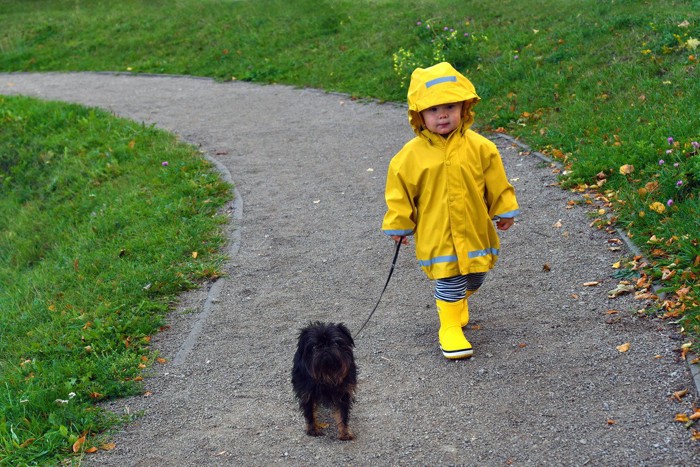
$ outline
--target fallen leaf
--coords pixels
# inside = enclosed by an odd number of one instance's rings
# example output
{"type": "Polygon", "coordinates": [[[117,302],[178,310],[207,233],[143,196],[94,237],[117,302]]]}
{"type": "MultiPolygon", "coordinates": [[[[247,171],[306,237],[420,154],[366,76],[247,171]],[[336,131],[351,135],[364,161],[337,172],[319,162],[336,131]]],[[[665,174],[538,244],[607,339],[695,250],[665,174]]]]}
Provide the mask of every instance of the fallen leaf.
{"type": "Polygon", "coordinates": [[[543,271],[545,272],[549,272],[551,271],[551,267],[549,263],[545,263],[543,266],[543,271]]]}
{"type": "Polygon", "coordinates": [[[73,452],[75,453],[80,452],[81,448],[84,443],[86,439],[85,435],[80,436],[75,442],[72,447],[73,452]]]}
{"type": "Polygon", "coordinates": [[[85,450],[86,453],[90,453],[91,454],[97,452],[98,448],[93,446],[85,450]]]}
{"type": "Polygon", "coordinates": [[[619,283],[615,289],[608,291],[608,298],[615,298],[619,296],[624,294],[633,292],[635,289],[633,285],[623,283],[619,283]]]}
{"type": "Polygon", "coordinates": [[[692,415],[688,417],[690,421],[691,420],[696,420],[700,419],[700,410],[696,411],[695,411],[692,415]]]}
{"type": "Polygon", "coordinates": [[[110,451],[116,448],[116,444],[112,442],[107,442],[109,443],[105,443],[99,446],[100,449],[106,451],[110,451]]]}
{"type": "Polygon", "coordinates": [[[630,348],[630,344],[631,345],[628,341],[628,343],[625,343],[618,346],[616,348],[619,352],[623,353],[627,352],[630,348]]]}
{"type": "Polygon", "coordinates": [[[612,266],[613,269],[619,269],[621,266],[621,262],[619,261],[615,263],[612,266]]]}
{"type": "Polygon", "coordinates": [[[600,285],[599,284],[602,282],[598,281],[591,281],[583,283],[583,285],[588,287],[600,285]]]}
{"type": "Polygon", "coordinates": [[[675,416],[674,421],[676,421],[682,423],[687,423],[689,420],[689,418],[687,414],[683,413],[677,413],[675,416]]]}
{"type": "Polygon", "coordinates": [[[561,228],[563,224],[562,223],[560,218],[558,221],[553,224],[553,227],[557,228],[561,228]]]}
{"type": "Polygon", "coordinates": [[[689,390],[685,389],[683,390],[677,391],[673,393],[672,397],[679,402],[681,401],[681,399],[687,395],[688,391],[689,390]]]}
{"type": "Polygon", "coordinates": [[[626,175],[630,174],[634,172],[634,167],[633,165],[625,164],[619,168],[619,173],[622,175],[626,175]]]}
{"type": "Polygon", "coordinates": [[[612,419],[608,419],[607,422],[608,425],[615,425],[616,423],[616,421],[612,419]]]}
{"type": "Polygon", "coordinates": [[[652,210],[660,214],[664,213],[666,209],[665,205],[659,202],[655,202],[651,204],[650,203],[649,208],[652,210]]]}

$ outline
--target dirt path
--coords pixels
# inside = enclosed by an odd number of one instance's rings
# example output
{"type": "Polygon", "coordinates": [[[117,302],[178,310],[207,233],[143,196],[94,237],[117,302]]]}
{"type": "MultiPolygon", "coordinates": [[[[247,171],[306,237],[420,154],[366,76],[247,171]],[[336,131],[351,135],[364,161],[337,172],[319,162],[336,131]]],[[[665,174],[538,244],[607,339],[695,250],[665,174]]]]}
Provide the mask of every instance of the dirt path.
{"type": "Polygon", "coordinates": [[[411,246],[402,251],[394,277],[374,318],[357,343],[356,356],[361,370],[358,400],[350,422],[358,438],[352,442],[307,437],[291,391],[289,373],[298,328],[313,319],[342,321],[356,331],[374,305],[388,272],[394,246],[378,231],[382,217],[384,176],[390,158],[412,134],[402,107],[354,102],[343,96],[287,87],[215,82],[205,79],[94,74],[0,74],[0,93],[28,95],[98,106],[124,117],[158,125],[197,145],[231,174],[239,195],[232,235],[232,257],[227,267],[230,276],[217,282],[212,290],[202,290],[183,296],[182,305],[171,317],[172,328],[157,337],[156,345],[168,360],[146,384],[152,395],[113,403],[112,410],[144,414],[115,435],[116,450],[85,459],[95,465],[191,466],[210,465],[335,465],[444,464],[503,465],[700,465],[700,446],[673,416],[688,411],[697,397],[688,368],[677,360],[675,331],[662,322],[633,317],[640,304],[627,296],[609,301],[606,292],[616,286],[610,267],[623,253],[609,251],[608,234],[589,229],[586,208],[566,209],[571,194],[550,186],[556,179],[537,157],[522,155],[508,141],[496,139],[524,213],[514,228],[503,234],[502,257],[480,292],[471,301],[474,328],[467,333],[476,350],[470,361],[445,361],[437,347],[437,321],[430,284],[418,269],[411,246]],[[682,388],[691,390],[680,404],[669,396],[682,388]],[[630,342],[630,351],[621,354],[615,346],[630,342]],[[583,287],[587,281],[602,281],[598,287],[583,287]]]}

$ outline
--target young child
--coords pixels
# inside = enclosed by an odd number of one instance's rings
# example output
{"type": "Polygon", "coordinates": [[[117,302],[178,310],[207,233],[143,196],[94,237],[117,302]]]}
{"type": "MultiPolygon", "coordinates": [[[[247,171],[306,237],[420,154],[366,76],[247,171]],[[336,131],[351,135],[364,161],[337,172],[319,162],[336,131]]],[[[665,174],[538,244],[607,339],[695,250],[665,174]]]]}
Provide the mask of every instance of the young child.
{"type": "Polygon", "coordinates": [[[481,287],[487,272],[495,265],[500,245],[492,218],[500,230],[509,230],[519,212],[513,186],[508,182],[501,158],[494,143],[470,129],[474,120],[473,106],[480,100],[472,83],[449,64],[444,62],[425,69],[417,68],[412,74],[408,93],[409,121],[416,134],[391,160],[387,173],[385,197],[388,208],[383,220],[382,231],[397,241],[407,242],[405,236],[414,235],[417,260],[428,278],[435,281],[435,296],[440,324],[439,341],[443,355],[450,360],[471,357],[474,351],[461,330],[469,321],[467,298],[481,287]]]}

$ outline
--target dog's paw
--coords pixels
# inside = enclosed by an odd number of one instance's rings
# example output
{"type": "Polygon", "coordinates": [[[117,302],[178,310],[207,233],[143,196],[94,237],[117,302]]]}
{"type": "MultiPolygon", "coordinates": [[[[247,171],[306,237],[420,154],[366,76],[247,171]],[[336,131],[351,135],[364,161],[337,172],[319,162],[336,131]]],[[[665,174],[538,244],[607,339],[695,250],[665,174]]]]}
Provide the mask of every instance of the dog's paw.
{"type": "Polygon", "coordinates": [[[307,426],[306,434],[310,436],[317,437],[322,436],[325,434],[324,433],[320,427],[314,426],[309,426],[308,428],[307,426]]]}
{"type": "Polygon", "coordinates": [[[354,439],[354,435],[348,430],[344,431],[340,431],[338,435],[338,439],[342,441],[350,441],[354,439]]]}

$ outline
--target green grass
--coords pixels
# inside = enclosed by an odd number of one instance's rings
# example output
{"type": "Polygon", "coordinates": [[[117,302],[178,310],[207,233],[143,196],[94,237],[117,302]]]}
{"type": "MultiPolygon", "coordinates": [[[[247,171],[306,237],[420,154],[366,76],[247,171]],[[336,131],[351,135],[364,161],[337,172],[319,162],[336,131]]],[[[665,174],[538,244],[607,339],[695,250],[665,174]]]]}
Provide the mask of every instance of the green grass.
{"type": "MultiPolygon", "coordinates": [[[[0,463],[10,465],[46,461],[67,452],[83,433],[98,434],[117,421],[115,416],[95,408],[97,401],[138,393],[141,372],[157,357],[149,350],[149,337],[158,331],[177,293],[196,286],[198,282],[221,274],[223,239],[219,232],[224,221],[215,211],[229,196],[229,187],[218,180],[217,173],[194,149],[175,140],[173,136],[152,127],[121,120],[97,110],[18,97],[0,97],[0,259],[0,406],[3,412],[0,427],[0,463]]],[[[92,447],[96,441],[91,437],[83,447],[92,447]]]]}
{"type": "MultiPolygon", "coordinates": [[[[653,279],[668,295],[656,312],[681,321],[691,341],[700,337],[700,260],[699,221],[700,153],[693,143],[700,141],[698,66],[700,47],[693,48],[700,36],[700,1],[584,0],[526,0],[499,2],[450,0],[422,1],[375,0],[355,1],[209,1],[205,0],[145,1],[104,2],[3,0],[0,12],[0,71],[103,70],[142,73],[170,73],[307,86],[389,101],[405,101],[405,80],[414,65],[430,66],[436,58],[451,61],[474,82],[483,100],[477,108],[477,124],[485,130],[502,128],[565,165],[562,183],[566,187],[584,191],[610,216],[595,221],[602,229],[612,224],[628,232],[649,261],[645,267],[628,260],[622,266],[653,279]]],[[[46,242],[35,245],[31,236],[12,236],[12,245],[25,253],[13,260],[10,270],[37,267],[46,242]]],[[[56,250],[70,273],[76,253],[59,242],[63,225],[36,226],[57,236],[56,250]]],[[[41,305],[26,296],[29,279],[13,279],[12,289],[25,296],[22,311],[41,305]]],[[[22,204],[12,222],[28,222],[40,208],[34,203],[22,204]]],[[[63,149],[48,150],[38,143],[30,153],[58,161],[63,155],[63,149]]],[[[24,186],[27,196],[37,196],[53,184],[53,179],[24,186]]],[[[74,274],[106,261],[80,259],[74,274]]],[[[84,173],[79,176],[109,181],[115,174],[105,168],[100,176],[84,173]]],[[[128,288],[128,280],[104,278],[113,289],[128,288]]],[[[77,142],[89,154],[95,141],[80,137],[77,142]]],[[[124,310],[120,297],[103,307],[124,310]]],[[[122,231],[107,223],[104,233],[115,235],[122,231]]],[[[66,284],[86,287],[74,277],[65,277],[66,284]]],[[[2,134],[15,139],[13,126],[2,134]]],[[[34,329],[32,317],[23,325],[34,329]]],[[[103,230],[92,239],[101,241],[103,230]]],[[[23,336],[21,327],[12,336],[23,336]]]]}

